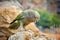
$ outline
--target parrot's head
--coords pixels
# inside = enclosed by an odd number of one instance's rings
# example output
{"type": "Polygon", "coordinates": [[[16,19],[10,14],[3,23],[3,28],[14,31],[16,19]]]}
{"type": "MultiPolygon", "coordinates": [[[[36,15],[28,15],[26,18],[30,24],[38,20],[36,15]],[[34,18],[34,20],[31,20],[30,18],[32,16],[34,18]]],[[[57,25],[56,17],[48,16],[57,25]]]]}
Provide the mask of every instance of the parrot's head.
{"type": "Polygon", "coordinates": [[[37,22],[40,18],[40,16],[38,12],[30,9],[28,10],[23,11],[23,14],[22,19],[23,17],[22,21],[26,24],[28,24],[32,22],[37,22]]]}

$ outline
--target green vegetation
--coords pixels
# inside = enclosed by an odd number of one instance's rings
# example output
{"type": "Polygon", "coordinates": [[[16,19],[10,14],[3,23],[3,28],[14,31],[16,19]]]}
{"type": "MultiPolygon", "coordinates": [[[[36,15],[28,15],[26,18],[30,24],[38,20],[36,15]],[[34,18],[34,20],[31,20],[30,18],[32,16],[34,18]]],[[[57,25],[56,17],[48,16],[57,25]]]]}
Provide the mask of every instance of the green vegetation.
{"type": "Polygon", "coordinates": [[[53,18],[52,20],[53,16],[47,11],[43,10],[35,9],[40,15],[40,19],[37,23],[36,22],[37,26],[43,26],[44,28],[48,28],[53,25],[53,18]]]}
{"type": "Polygon", "coordinates": [[[60,16],[59,18],[58,14],[54,14],[53,17],[54,15],[53,19],[55,26],[59,26],[60,24],[60,16]]]}

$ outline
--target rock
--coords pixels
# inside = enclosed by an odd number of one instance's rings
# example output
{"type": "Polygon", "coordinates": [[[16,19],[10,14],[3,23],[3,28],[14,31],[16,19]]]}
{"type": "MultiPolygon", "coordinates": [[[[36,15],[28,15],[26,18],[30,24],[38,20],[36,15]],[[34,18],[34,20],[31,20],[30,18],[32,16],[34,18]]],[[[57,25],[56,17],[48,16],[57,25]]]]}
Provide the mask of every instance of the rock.
{"type": "Polygon", "coordinates": [[[0,27],[0,40],[7,40],[8,38],[8,37],[12,35],[12,32],[9,31],[8,28],[2,27],[0,27]]]}

